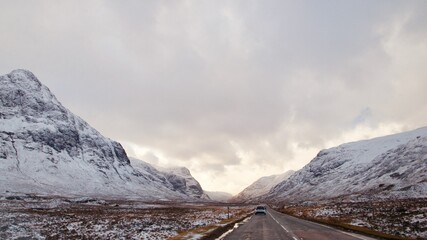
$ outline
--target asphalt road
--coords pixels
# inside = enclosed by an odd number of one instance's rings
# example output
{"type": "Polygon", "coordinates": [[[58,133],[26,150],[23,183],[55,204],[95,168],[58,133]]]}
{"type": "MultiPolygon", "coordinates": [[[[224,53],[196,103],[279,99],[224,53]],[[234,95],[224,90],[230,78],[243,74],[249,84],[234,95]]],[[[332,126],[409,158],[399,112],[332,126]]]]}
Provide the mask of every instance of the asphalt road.
{"type": "Polygon", "coordinates": [[[253,215],[250,220],[233,231],[225,237],[225,240],[260,240],[264,239],[272,240],[276,239],[293,240],[331,240],[369,240],[374,239],[367,237],[352,233],[347,233],[343,231],[323,225],[303,220],[277,212],[269,208],[267,214],[268,215],[253,215]]]}

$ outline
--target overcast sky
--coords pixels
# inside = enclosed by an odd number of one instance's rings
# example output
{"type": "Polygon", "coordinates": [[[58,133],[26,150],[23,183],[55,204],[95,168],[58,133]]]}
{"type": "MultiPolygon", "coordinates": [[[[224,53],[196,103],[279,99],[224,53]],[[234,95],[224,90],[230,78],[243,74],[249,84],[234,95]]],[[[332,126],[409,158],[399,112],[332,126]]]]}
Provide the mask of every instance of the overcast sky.
{"type": "Polygon", "coordinates": [[[65,106],[88,122],[106,136],[122,143],[129,155],[162,166],[187,166],[205,189],[237,193],[260,177],[299,169],[310,161],[321,149],[352,141],[413,129],[427,125],[427,1],[367,1],[281,1],[249,0],[233,1],[27,1],[1,1],[0,28],[0,75],[18,68],[29,69],[50,89],[65,106]]]}

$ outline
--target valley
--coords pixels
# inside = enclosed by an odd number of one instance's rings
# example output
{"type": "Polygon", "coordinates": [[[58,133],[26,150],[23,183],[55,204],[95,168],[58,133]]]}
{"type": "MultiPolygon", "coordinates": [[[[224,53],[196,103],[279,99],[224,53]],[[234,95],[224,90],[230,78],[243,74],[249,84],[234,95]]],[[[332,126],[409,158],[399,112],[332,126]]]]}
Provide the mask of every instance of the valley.
{"type": "Polygon", "coordinates": [[[8,74],[0,77],[0,239],[187,239],[215,239],[231,228],[234,240],[248,235],[255,239],[316,239],[320,237],[342,236],[340,232],[290,217],[289,215],[383,238],[398,239],[426,238],[427,228],[426,204],[427,182],[427,127],[381,137],[342,144],[338,146],[322,150],[306,165],[300,170],[262,177],[233,197],[227,193],[205,191],[187,167],[162,168],[139,159],[129,157],[120,143],[104,136],[82,119],[63,106],[50,91],[28,70],[15,70],[8,74]],[[254,207],[259,204],[273,206],[267,218],[247,218],[242,225],[236,222],[252,214],[254,207]]]}
{"type": "Polygon", "coordinates": [[[0,239],[160,239],[200,239],[216,229],[244,216],[252,211],[252,207],[244,206],[228,206],[212,203],[145,202],[132,200],[104,200],[92,198],[68,198],[48,196],[8,195],[0,198],[0,239]]]}

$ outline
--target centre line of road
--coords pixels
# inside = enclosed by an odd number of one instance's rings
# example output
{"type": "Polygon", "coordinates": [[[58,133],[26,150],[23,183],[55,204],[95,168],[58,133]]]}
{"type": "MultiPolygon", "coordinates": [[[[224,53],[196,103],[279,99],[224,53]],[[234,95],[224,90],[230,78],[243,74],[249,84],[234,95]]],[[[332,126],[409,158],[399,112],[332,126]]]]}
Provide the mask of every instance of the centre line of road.
{"type": "Polygon", "coordinates": [[[281,224],[276,220],[272,214],[268,212],[268,213],[276,223],[280,225],[286,232],[289,232],[289,230],[287,229],[281,224]]]}
{"type": "MultiPolygon", "coordinates": [[[[292,235],[294,234],[292,233],[288,230],[288,229],[278,222],[278,220],[269,212],[267,212],[277,224],[281,226],[286,232],[291,234],[292,235]]],[[[290,236],[295,240],[300,240],[295,236],[290,236]]]]}

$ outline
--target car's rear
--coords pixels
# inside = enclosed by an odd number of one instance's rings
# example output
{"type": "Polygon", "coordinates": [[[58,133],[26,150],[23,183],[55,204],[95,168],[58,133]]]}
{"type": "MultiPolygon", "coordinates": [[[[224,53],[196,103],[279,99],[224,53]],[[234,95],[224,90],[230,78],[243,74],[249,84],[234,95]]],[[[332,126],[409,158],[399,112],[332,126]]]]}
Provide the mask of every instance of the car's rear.
{"type": "Polygon", "coordinates": [[[267,210],[265,206],[257,206],[255,210],[255,215],[265,215],[267,214],[267,210]]]}

